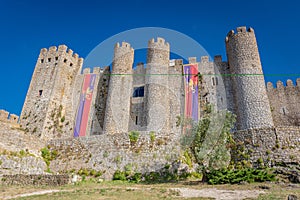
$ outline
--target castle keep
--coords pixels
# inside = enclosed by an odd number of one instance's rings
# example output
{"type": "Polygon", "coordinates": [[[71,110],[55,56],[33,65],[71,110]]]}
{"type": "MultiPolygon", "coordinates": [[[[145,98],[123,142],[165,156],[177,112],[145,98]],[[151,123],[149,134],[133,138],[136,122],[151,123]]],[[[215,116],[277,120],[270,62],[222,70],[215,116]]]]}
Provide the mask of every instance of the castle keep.
{"type": "MultiPolygon", "coordinates": [[[[78,136],[84,136],[104,134],[115,134],[127,132],[132,130],[145,131],[170,132],[174,133],[180,131],[176,124],[177,116],[184,116],[184,85],[182,75],[183,61],[179,59],[175,60],[175,64],[170,65],[170,45],[162,38],[148,40],[147,64],[140,63],[134,66],[134,50],[129,43],[124,42],[115,44],[112,68],[107,67],[103,68],[95,67],[92,72],[87,68],[82,71],[83,59],[64,45],[41,50],[31,81],[21,115],[20,123],[27,131],[46,139],[65,138],[74,137],[74,132],[78,131],[78,136]],[[92,85],[83,85],[88,84],[86,77],[94,79],[92,85]],[[88,105],[79,103],[87,98],[91,101],[88,105]]],[[[290,79],[285,87],[280,81],[275,89],[269,82],[266,88],[257,44],[253,28],[239,27],[236,32],[230,31],[225,38],[227,56],[228,60],[224,62],[220,56],[215,56],[213,61],[209,61],[208,56],[202,56],[199,63],[195,57],[188,58],[190,64],[198,63],[198,72],[203,75],[203,79],[199,94],[199,116],[204,103],[212,103],[217,110],[229,110],[237,115],[236,130],[243,130],[259,128],[270,128],[276,126],[288,126],[299,125],[300,111],[300,82],[298,78],[295,87],[290,79]]]]}

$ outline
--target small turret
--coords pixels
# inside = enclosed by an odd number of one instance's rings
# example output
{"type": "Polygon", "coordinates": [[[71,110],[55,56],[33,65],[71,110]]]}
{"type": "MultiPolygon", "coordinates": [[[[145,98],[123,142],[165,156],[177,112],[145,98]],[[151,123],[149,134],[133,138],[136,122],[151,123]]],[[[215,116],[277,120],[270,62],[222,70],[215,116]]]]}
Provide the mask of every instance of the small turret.
{"type": "Polygon", "coordinates": [[[168,79],[167,75],[169,71],[170,45],[162,38],[158,37],[156,41],[153,39],[149,40],[148,45],[147,57],[146,80],[145,92],[146,100],[146,113],[147,129],[150,131],[160,131],[163,127],[168,128],[169,126],[169,97],[168,79]]]}
{"type": "Polygon", "coordinates": [[[123,42],[121,44],[121,47],[119,43],[118,42],[115,46],[114,51],[114,56],[112,69],[112,73],[122,73],[131,72],[132,70],[132,66],[134,58],[134,50],[130,45],[129,43],[123,42]]]}
{"type": "Polygon", "coordinates": [[[129,43],[123,42],[122,41],[121,46],[118,42],[115,46],[114,51],[114,57],[113,61],[112,72],[109,82],[108,97],[107,95],[106,109],[104,123],[104,133],[111,134],[121,133],[128,132],[129,128],[130,121],[130,105],[132,93],[133,77],[132,75],[133,71],[132,67],[134,59],[134,50],[129,43]]]}

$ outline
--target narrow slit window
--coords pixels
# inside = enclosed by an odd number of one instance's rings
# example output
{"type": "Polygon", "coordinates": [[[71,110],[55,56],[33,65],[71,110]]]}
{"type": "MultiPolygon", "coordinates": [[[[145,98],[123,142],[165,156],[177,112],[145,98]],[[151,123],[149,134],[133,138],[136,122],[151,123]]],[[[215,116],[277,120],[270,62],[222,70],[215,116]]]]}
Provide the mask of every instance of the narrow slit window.
{"type": "Polygon", "coordinates": [[[216,78],[212,77],[212,83],[213,87],[215,84],[215,79],[216,78]]]}
{"type": "Polygon", "coordinates": [[[138,116],[136,116],[135,123],[137,126],[138,122],[138,116]]]}
{"type": "Polygon", "coordinates": [[[282,111],[283,115],[286,115],[286,111],[285,108],[282,108],[282,111]]]}

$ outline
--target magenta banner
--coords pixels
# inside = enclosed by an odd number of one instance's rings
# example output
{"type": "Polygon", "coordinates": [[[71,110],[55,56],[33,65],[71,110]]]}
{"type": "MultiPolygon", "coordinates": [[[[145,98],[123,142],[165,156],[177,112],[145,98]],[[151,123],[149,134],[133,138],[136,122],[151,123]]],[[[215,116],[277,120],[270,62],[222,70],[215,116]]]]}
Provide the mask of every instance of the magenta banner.
{"type": "Polygon", "coordinates": [[[77,113],[76,120],[75,124],[74,137],[77,137],[86,136],[86,131],[88,123],[88,119],[90,111],[94,86],[96,75],[97,74],[87,74],[84,76],[84,80],[80,97],[80,101],[77,113]]]}
{"type": "Polygon", "coordinates": [[[184,73],[185,93],[185,117],[187,118],[191,118],[196,121],[198,121],[198,65],[196,64],[190,64],[192,65],[188,65],[184,66],[184,73]]]}

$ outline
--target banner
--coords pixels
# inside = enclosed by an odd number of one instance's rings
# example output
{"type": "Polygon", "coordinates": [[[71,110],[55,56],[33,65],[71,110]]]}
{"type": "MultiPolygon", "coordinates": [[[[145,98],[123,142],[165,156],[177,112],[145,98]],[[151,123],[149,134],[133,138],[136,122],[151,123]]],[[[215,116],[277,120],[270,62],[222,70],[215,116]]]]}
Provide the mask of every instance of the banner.
{"type": "Polygon", "coordinates": [[[185,117],[187,118],[191,118],[195,121],[198,121],[198,65],[196,64],[193,64],[184,66],[184,75],[185,95],[185,117]]]}
{"type": "Polygon", "coordinates": [[[87,74],[84,76],[84,80],[82,88],[82,92],[81,92],[79,105],[76,119],[75,124],[74,137],[77,137],[86,136],[86,132],[88,121],[91,105],[93,93],[96,74],[87,74]]]}

